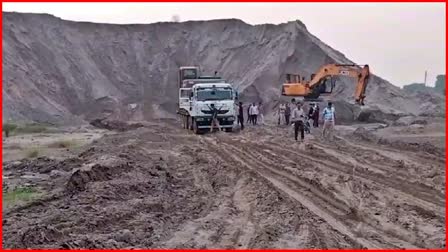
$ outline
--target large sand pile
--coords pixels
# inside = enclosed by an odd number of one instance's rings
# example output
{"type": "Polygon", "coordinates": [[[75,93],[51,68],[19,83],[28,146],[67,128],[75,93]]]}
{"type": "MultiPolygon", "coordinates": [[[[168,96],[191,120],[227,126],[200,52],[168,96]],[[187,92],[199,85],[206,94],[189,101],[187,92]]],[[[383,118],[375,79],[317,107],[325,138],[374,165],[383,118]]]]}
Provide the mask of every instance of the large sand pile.
{"type": "MultiPolygon", "coordinates": [[[[37,14],[3,13],[3,120],[27,120],[70,123],[112,115],[129,120],[158,117],[173,117],[178,93],[176,84],[178,67],[182,65],[200,65],[205,73],[212,73],[216,70],[238,88],[244,101],[262,101],[271,108],[279,98],[281,85],[285,72],[298,72],[307,77],[324,63],[352,63],[345,56],[322,42],[308,31],[304,24],[298,21],[277,25],[250,25],[238,20],[223,20],[176,23],[160,23],[141,25],[120,25],[65,21],[50,15],[37,14]]],[[[421,98],[406,93],[375,75],[369,84],[366,102],[368,107],[388,113],[401,114],[439,113],[444,111],[444,100],[433,106],[421,102],[421,98]]],[[[337,87],[334,99],[352,101],[354,82],[343,80],[337,87]]],[[[371,66],[373,73],[376,66],[371,66]]]]}

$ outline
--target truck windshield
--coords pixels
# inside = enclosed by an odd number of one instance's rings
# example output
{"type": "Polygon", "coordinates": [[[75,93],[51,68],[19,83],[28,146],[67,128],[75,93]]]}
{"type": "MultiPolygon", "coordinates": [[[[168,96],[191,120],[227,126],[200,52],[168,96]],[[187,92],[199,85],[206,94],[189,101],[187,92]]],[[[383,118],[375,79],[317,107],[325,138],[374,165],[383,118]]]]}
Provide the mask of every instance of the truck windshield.
{"type": "Polygon", "coordinates": [[[232,99],[232,95],[231,90],[198,90],[197,95],[197,100],[201,101],[214,100],[230,100],[232,99]]]}

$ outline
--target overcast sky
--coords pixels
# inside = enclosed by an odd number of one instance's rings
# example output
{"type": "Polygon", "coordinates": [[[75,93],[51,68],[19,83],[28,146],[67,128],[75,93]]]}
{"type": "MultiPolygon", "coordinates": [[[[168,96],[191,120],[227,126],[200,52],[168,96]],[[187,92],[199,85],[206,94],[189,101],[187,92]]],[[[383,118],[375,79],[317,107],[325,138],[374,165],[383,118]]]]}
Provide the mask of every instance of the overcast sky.
{"type": "Polygon", "coordinates": [[[299,19],[307,26],[308,30],[330,46],[338,50],[354,61],[359,64],[369,64],[372,72],[388,80],[394,84],[400,86],[414,82],[423,82],[425,69],[428,70],[428,84],[433,85],[437,74],[445,74],[446,64],[446,3],[441,3],[3,3],[3,11],[47,13],[69,20],[111,23],[150,23],[162,21],[170,21],[174,15],[179,15],[180,21],[195,20],[204,20],[228,18],[238,18],[250,24],[272,23],[276,24],[299,19]]]}

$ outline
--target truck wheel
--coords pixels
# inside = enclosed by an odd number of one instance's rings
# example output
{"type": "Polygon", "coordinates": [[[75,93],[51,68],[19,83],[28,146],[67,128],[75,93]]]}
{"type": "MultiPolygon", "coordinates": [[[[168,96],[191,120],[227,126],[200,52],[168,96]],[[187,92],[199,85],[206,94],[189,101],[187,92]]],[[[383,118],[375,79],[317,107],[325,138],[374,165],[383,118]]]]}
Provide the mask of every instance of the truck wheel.
{"type": "Polygon", "coordinates": [[[187,116],[184,115],[183,118],[183,129],[187,129],[187,116]]]}
{"type": "Polygon", "coordinates": [[[180,119],[181,123],[183,129],[185,129],[185,123],[184,116],[182,115],[180,115],[180,119]]]}
{"type": "Polygon", "coordinates": [[[190,118],[189,121],[189,126],[188,130],[193,130],[193,126],[194,120],[191,116],[190,118]]]}
{"type": "Polygon", "coordinates": [[[193,123],[193,131],[195,134],[199,134],[200,131],[197,124],[196,120],[193,118],[192,121],[193,121],[192,125],[193,123]]]}

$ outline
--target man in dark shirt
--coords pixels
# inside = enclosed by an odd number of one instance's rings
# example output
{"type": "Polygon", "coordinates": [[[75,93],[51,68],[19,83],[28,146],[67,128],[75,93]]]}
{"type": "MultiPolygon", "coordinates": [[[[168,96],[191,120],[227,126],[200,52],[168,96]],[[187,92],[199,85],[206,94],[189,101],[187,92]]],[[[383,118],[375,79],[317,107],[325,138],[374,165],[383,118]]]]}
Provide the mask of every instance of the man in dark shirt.
{"type": "Polygon", "coordinates": [[[219,131],[221,131],[221,126],[220,128],[219,122],[217,118],[218,113],[218,109],[213,105],[215,104],[211,104],[210,106],[210,110],[212,111],[211,115],[212,115],[211,125],[210,132],[212,132],[214,128],[214,127],[218,127],[219,131]]]}
{"type": "Polygon", "coordinates": [[[242,125],[241,126],[241,130],[244,130],[244,120],[243,107],[243,103],[241,102],[239,102],[238,113],[238,124],[242,125]]]}
{"type": "Polygon", "coordinates": [[[291,108],[289,104],[287,102],[285,109],[285,119],[286,125],[289,125],[290,124],[291,108]]]}
{"type": "Polygon", "coordinates": [[[313,126],[316,128],[320,127],[319,126],[319,113],[320,111],[319,106],[320,105],[316,104],[314,109],[313,118],[313,126]]]}

